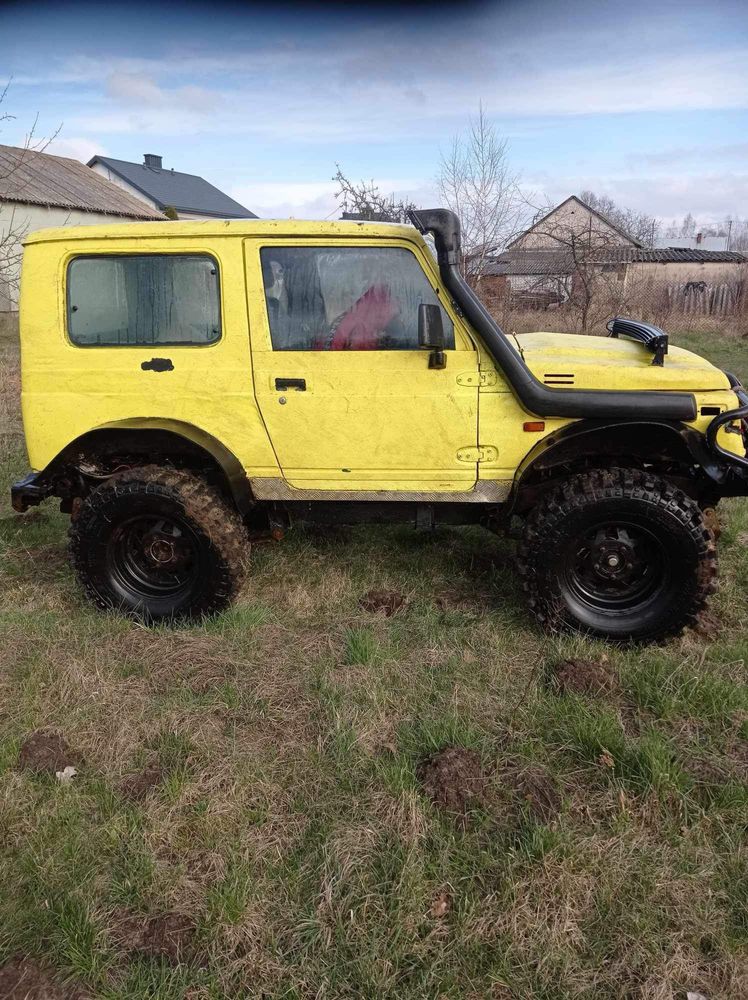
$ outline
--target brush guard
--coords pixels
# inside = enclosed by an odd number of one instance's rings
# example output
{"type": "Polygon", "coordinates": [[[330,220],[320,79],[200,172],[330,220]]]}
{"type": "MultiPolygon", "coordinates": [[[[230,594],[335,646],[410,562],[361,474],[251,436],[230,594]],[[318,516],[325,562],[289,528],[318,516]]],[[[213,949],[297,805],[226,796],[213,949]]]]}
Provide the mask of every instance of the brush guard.
{"type": "Polygon", "coordinates": [[[652,365],[662,367],[664,363],[664,358],[668,351],[668,335],[658,327],[645,323],[624,317],[616,317],[608,322],[607,327],[610,337],[615,338],[624,336],[637,341],[641,343],[653,353],[652,365]]]}
{"type": "Polygon", "coordinates": [[[706,440],[711,451],[716,458],[723,463],[727,464],[729,472],[745,482],[746,488],[748,494],[748,457],[743,457],[727,450],[721,446],[717,440],[718,431],[726,425],[738,423],[740,427],[728,428],[728,430],[741,435],[742,442],[748,456],[748,393],[732,373],[725,372],[736,395],[741,405],[716,416],[710,423],[706,431],[706,440]]]}

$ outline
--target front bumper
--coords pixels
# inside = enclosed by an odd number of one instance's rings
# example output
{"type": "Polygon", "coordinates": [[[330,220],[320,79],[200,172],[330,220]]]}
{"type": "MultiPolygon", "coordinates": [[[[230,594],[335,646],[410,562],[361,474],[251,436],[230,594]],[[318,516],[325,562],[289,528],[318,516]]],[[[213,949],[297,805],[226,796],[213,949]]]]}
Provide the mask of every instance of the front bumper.
{"type": "Polygon", "coordinates": [[[52,494],[52,489],[44,479],[41,473],[30,472],[11,486],[11,500],[12,506],[15,511],[23,513],[31,507],[39,505],[45,499],[52,494]]]}
{"type": "Polygon", "coordinates": [[[723,480],[726,488],[725,495],[748,495],[748,457],[739,455],[724,448],[718,441],[718,432],[726,425],[739,425],[744,450],[748,453],[748,393],[733,375],[726,373],[741,406],[717,415],[710,423],[706,431],[706,440],[710,453],[719,468],[720,476],[723,480]]]}

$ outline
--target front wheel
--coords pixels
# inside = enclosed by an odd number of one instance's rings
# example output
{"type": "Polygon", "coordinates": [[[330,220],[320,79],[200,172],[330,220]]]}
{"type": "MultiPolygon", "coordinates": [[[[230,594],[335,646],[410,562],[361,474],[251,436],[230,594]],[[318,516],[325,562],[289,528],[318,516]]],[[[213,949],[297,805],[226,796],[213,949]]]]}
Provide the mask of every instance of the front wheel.
{"type": "Polygon", "coordinates": [[[532,611],[545,626],[587,633],[617,641],[649,642],[679,633],[686,625],[693,624],[715,587],[717,568],[715,539],[696,502],[664,479],[640,470],[613,468],[576,475],[550,492],[527,520],[519,552],[520,571],[532,611]]]}
{"type": "Polygon", "coordinates": [[[117,609],[149,621],[197,618],[216,612],[228,604],[241,585],[248,542],[241,518],[214,489],[189,472],[145,465],[113,476],[87,496],[70,526],[70,549],[73,566],[89,598],[99,607],[117,609]]]}

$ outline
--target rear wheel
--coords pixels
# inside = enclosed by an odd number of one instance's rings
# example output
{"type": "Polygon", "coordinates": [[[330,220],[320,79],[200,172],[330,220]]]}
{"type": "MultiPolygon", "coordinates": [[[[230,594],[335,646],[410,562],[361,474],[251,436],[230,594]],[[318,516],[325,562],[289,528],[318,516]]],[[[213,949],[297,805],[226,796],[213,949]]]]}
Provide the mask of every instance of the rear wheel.
{"type": "Polygon", "coordinates": [[[89,597],[100,607],[118,609],[148,620],[198,618],[224,608],[231,600],[241,585],[248,546],[246,531],[238,513],[226,503],[217,491],[189,472],[148,466],[115,475],[91,493],[83,502],[70,528],[70,546],[72,561],[78,577],[89,597]]]}
{"type": "Polygon", "coordinates": [[[715,587],[717,567],[714,536],[695,501],[663,479],[639,470],[613,469],[577,474],[551,492],[528,518],[519,552],[520,570],[532,612],[547,626],[588,633],[617,641],[651,641],[675,634],[694,622],[715,587]]]}

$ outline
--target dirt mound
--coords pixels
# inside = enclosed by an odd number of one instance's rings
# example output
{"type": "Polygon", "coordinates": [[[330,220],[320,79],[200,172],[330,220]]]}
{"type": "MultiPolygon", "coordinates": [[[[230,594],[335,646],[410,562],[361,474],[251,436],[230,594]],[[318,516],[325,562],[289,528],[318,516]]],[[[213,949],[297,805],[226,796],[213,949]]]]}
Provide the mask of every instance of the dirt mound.
{"type": "Polygon", "coordinates": [[[125,798],[135,801],[142,801],[147,795],[152,790],[162,782],[165,776],[164,770],[158,766],[151,766],[140,772],[125,776],[120,782],[118,786],[119,793],[125,798]]]}
{"type": "Polygon", "coordinates": [[[390,617],[398,611],[405,603],[405,596],[395,591],[387,590],[371,590],[360,600],[359,604],[362,609],[374,613],[383,612],[386,617],[390,617]]]}
{"type": "Polygon", "coordinates": [[[579,659],[567,659],[554,664],[550,669],[550,679],[553,687],[561,693],[569,693],[595,695],[611,694],[620,690],[618,679],[614,671],[605,660],[596,661],[579,659]]]}
{"type": "Polygon", "coordinates": [[[539,822],[547,823],[556,817],[561,809],[562,799],[555,782],[551,775],[541,767],[535,766],[529,766],[515,771],[508,776],[508,782],[519,803],[539,822]]]}
{"type": "Polygon", "coordinates": [[[477,753],[462,747],[447,747],[432,755],[419,766],[417,773],[425,792],[437,807],[463,817],[472,809],[485,806],[488,798],[488,782],[477,753]]]}
{"type": "Polygon", "coordinates": [[[195,959],[195,940],[196,928],[194,920],[185,913],[169,912],[148,917],[129,913],[121,913],[115,919],[112,936],[119,947],[128,954],[139,954],[154,958],[163,958],[173,964],[189,961],[195,959]]]}
{"type": "Polygon", "coordinates": [[[62,985],[55,980],[51,973],[32,961],[16,956],[0,968],[0,1000],[85,1000],[87,994],[77,987],[70,985],[62,985]]]}
{"type": "Polygon", "coordinates": [[[18,763],[19,769],[28,770],[34,773],[47,773],[54,774],[59,771],[63,771],[67,766],[77,765],[81,762],[79,755],[71,749],[66,740],[59,734],[51,731],[37,730],[25,738],[20,750],[18,763]]]}

